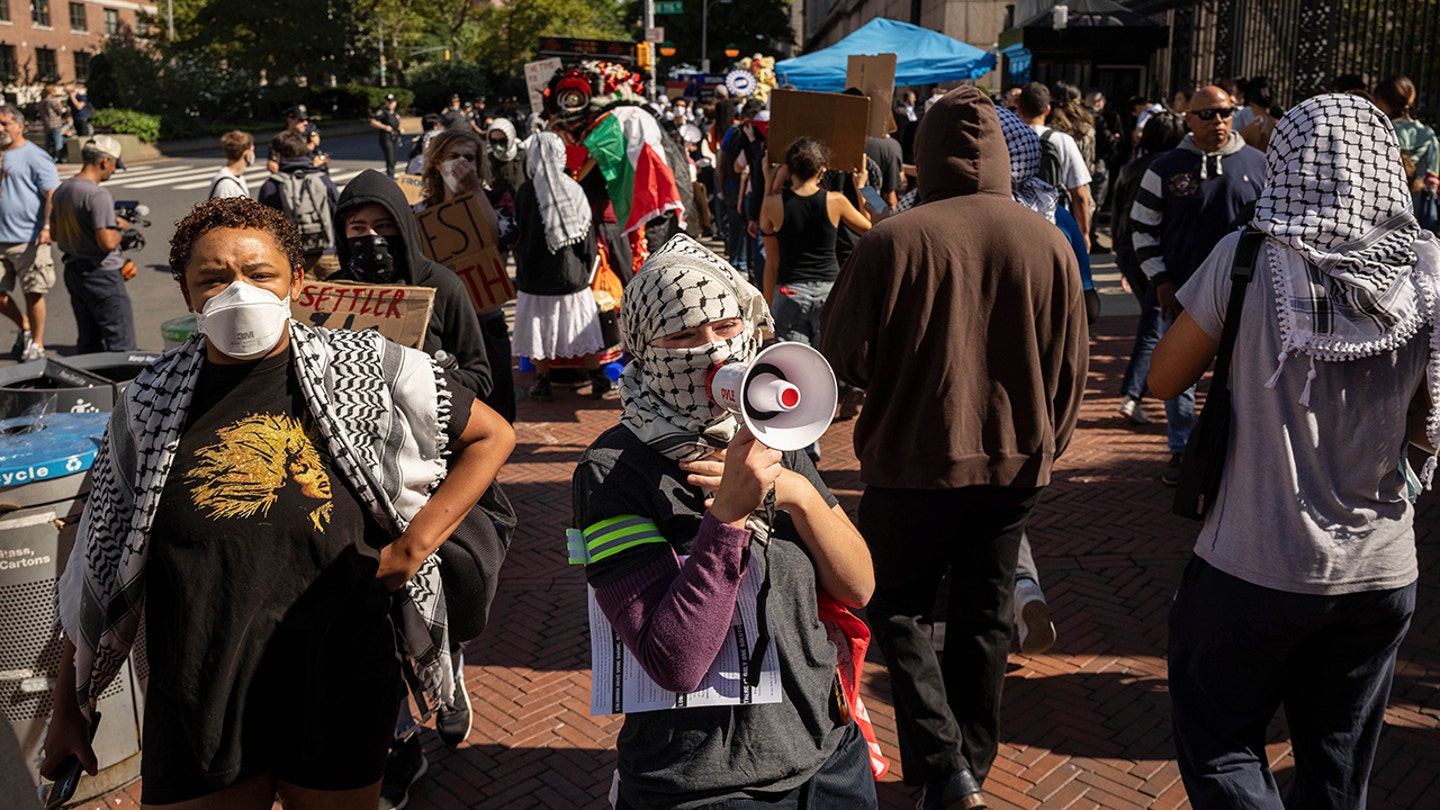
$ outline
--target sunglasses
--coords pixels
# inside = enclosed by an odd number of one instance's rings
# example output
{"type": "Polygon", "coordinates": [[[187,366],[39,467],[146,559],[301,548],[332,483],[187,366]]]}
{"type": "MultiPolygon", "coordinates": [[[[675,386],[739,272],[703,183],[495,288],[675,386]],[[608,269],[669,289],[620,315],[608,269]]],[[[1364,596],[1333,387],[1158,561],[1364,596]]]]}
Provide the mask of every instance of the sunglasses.
{"type": "Polygon", "coordinates": [[[1194,110],[1188,111],[1202,121],[1210,121],[1218,117],[1222,119],[1228,119],[1234,114],[1234,108],[1229,107],[1221,108],[1194,110]]]}

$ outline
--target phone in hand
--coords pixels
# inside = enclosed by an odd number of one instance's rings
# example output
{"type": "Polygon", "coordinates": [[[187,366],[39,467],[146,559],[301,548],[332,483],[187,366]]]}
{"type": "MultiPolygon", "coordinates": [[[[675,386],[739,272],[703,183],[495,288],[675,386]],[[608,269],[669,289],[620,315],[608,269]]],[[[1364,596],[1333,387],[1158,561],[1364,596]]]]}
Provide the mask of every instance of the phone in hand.
{"type": "Polygon", "coordinates": [[[890,212],[889,208],[877,190],[870,186],[866,185],[861,187],[859,190],[865,201],[877,216],[888,216],[890,212]]]}
{"type": "MultiPolygon", "coordinates": [[[[72,754],[62,761],[44,806],[46,810],[61,807],[73,797],[83,772],[83,767],[78,758],[72,754]]],[[[102,714],[97,710],[92,713],[89,731],[89,739],[93,742],[102,714]]]]}

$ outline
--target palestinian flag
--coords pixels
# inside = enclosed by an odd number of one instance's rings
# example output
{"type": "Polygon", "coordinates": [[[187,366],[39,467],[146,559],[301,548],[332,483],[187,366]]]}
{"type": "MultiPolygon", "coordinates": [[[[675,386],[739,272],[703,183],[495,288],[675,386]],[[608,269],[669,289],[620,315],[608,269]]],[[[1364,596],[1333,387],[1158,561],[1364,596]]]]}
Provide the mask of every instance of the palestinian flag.
{"type": "Polygon", "coordinates": [[[620,106],[602,116],[583,141],[605,179],[607,191],[623,233],[627,234],[644,226],[647,222],[672,210],[677,211],[684,227],[684,211],[671,167],[665,162],[661,128],[655,119],[643,109],[633,106],[620,106]]]}

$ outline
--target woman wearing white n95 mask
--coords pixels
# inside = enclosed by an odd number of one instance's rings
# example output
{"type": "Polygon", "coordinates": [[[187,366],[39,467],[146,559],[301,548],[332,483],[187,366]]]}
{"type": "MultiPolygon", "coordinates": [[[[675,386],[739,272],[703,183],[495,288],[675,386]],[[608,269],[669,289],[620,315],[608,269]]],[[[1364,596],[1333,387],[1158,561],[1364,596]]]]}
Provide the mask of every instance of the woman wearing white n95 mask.
{"type": "Polygon", "coordinates": [[[376,333],[311,328],[288,318],[302,278],[300,239],[281,213],[246,198],[207,200],[178,224],[170,265],[200,332],[144,370],[115,409],[92,473],[93,487],[59,591],[58,611],[66,638],[42,770],[49,777],[72,754],[93,774],[96,756],[86,740],[87,718],[135,642],[143,608],[150,679],[144,722],[143,801],[146,806],[269,808],[276,795],[290,808],[375,808],[403,683],[415,684],[421,707],[450,699],[453,686],[435,552],[490,483],[515,443],[508,424],[419,352],[390,343],[376,333]]]}

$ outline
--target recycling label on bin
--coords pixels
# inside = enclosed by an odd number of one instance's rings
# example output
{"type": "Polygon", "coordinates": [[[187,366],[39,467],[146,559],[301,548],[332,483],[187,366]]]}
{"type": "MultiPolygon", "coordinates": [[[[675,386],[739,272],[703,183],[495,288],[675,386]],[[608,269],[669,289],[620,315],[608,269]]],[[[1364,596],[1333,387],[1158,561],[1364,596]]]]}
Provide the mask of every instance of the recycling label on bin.
{"type": "Polygon", "coordinates": [[[38,481],[63,477],[88,470],[93,463],[109,418],[109,413],[64,413],[38,417],[17,417],[0,421],[0,488],[14,487],[38,481]]]}

